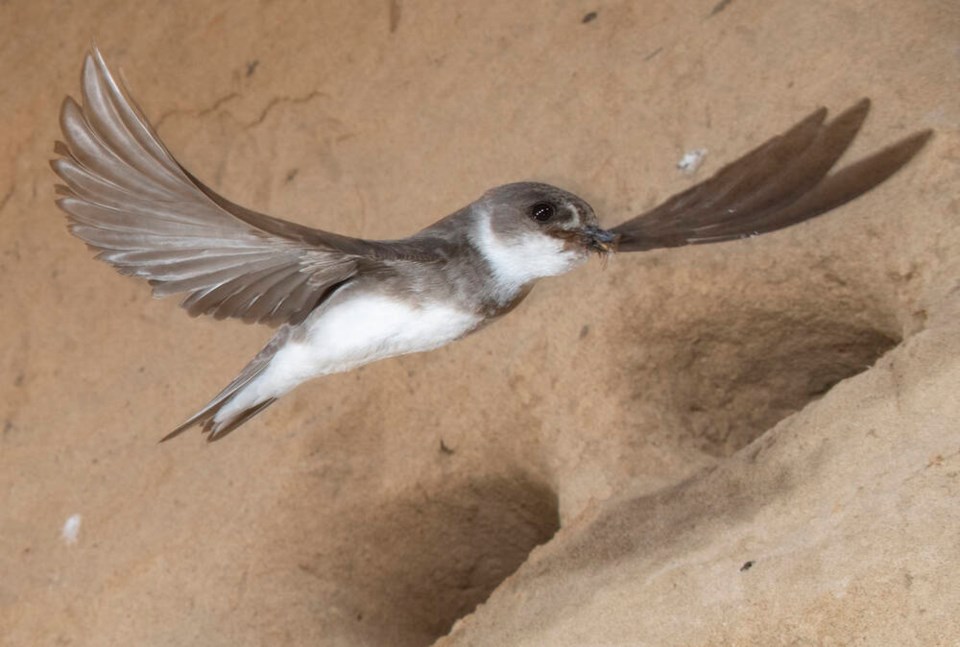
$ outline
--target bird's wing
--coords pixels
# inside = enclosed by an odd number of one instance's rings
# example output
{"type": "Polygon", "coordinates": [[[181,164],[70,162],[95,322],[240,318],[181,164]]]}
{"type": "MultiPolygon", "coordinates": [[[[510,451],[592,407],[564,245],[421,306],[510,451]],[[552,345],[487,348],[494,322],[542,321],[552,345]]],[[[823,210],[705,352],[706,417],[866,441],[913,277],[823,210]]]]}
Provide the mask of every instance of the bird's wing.
{"type": "Polygon", "coordinates": [[[717,172],[714,176],[670,198],[658,206],[611,229],[619,236],[618,251],[643,251],[651,249],[728,241],[773,231],[804,221],[852,200],[884,181],[909,161],[924,145],[931,135],[930,131],[918,132],[832,174],[828,173],[856,136],[869,110],[869,100],[865,99],[827,123],[825,107],[817,110],[785,133],[773,138],[717,172]]]}
{"type": "Polygon", "coordinates": [[[60,120],[64,141],[56,144],[52,167],[65,184],[58,186],[59,205],[68,215],[70,231],[99,253],[97,257],[113,265],[119,272],[147,279],[156,296],[186,293],[181,305],[192,315],[208,314],[270,324],[299,323],[334,289],[361,271],[383,268],[396,260],[438,261],[424,247],[401,242],[375,242],[337,235],[267,216],[233,204],[199,181],[173,158],[124,87],[109,71],[96,48],[86,56],[82,76],[82,106],[68,96],[63,103],[60,120]]]}

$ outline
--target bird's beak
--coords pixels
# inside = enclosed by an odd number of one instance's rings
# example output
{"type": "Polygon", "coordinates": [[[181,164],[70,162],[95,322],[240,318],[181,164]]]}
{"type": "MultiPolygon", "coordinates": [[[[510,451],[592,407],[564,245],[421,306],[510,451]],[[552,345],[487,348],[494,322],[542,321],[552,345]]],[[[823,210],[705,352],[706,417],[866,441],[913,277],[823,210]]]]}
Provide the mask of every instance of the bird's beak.
{"type": "Polygon", "coordinates": [[[616,245],[620,235],[592,226],[583,227],[583,239],[587,248],[602,254],[609,253],[616,250],[616,245]]]}

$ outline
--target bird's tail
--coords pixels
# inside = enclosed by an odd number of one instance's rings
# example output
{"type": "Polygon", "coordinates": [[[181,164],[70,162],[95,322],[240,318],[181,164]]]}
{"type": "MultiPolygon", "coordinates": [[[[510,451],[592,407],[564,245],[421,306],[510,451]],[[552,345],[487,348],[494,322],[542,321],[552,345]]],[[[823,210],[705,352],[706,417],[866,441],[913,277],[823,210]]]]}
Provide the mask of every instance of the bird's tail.
{"type": "Polygon", "coordinates": [[[220,439],[246,422],[275,402],[276,397],[270,397],[260,400],[256,400],[247,406],[235,406],[243,400],[239,397],[244,391],[269,365],[272,358],[288,339],[291,330],[291,326],[283,326],[273,338],[247,365],[236,378],[223,389],[204,407],[160,440],[164,443],[196,425],[200,425],[202,433],[206,433],[208,443],[220,439]],[[220,415],[222,410],[229,411],[227,415],[220,415]]]}

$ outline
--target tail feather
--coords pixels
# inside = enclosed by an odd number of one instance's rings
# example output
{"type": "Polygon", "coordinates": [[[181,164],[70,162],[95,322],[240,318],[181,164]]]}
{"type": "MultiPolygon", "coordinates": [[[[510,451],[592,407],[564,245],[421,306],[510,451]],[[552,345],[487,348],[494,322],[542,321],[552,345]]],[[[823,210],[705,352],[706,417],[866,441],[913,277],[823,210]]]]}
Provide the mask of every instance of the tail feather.
{"type": "Polygon", "coordinates": [[[202,433],[208,434],[207,441],[211,442],[222,438],[255,416],[277,400],[274,398],[270,398],[238,412],[229,418],[220,421],[216,421],[216,416],[225,405],[229,404],[240,388],[227,392],[222,392],[202,409],[161,439],[159,442],[165,442],[177,436],[196,425],[200,425],[202,433]]]}
{"type": "Polygon", "coordinates": [[[219,440],[255,416],[277,400],[274,398],[270,398],[239,412],[231,418],[217,422],[214,418],[221,408],[230,401],[230,396],[220,401],[215,401],[209,404],[202,410],[161,439],[160,442],[164,442],[176,436],[197,424],[201,425],[202,433],[208,433],[206,440],[210,442],[219,440]]]}
{"type": "Polygon", "coordinates": [[[236,378],[232,381],[199,411],[160,440],[164,442],[173,438],[196,425],[201,426],[201,432],[208,434],[207,441],[211,442],[220,439],[246,422],[275,402],[276,398],[270,398],[255,403],[234,413],[223,419],[217,420],[218,413],[229,405],[269,366],[270,362],[279,349],[284,345],[291,335],[292,326],[287,325],[282,327],[266,346],[246,366],[236,378]]]}

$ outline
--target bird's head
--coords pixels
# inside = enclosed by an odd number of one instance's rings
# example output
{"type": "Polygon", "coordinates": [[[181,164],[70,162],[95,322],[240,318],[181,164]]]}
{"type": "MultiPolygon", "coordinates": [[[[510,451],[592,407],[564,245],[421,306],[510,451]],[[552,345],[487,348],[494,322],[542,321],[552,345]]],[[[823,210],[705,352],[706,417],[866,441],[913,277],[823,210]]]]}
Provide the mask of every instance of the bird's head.
{"type": "Polygon", "coordinates": [[[476,219],[472,238],[495,272],[506,280],[521,284],[540,278],[564,273],[584,262],[591,253],[606,255],[615,249],[616,235],[600,228],[595,214],[590,205],[576,195],[547,184],[528,182],[520,182],[497,187],[488,191],[475,204],[476,219]]]}

